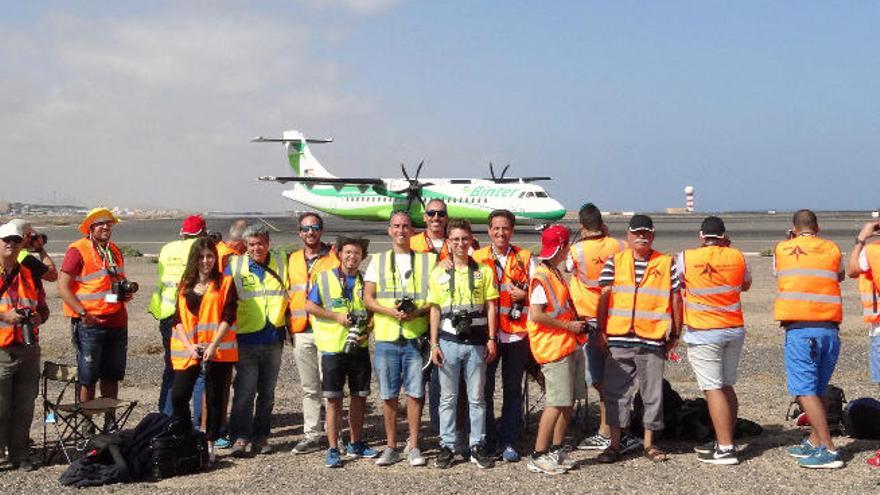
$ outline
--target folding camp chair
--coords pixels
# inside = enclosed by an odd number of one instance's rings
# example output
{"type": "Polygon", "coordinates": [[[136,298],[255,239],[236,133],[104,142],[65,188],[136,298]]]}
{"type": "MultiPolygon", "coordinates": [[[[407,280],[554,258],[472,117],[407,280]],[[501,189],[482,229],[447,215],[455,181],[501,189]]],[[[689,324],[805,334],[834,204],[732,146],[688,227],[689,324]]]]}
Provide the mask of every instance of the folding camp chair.
{"type": "MultiPolygon", "coordinates": [[[[522,388],[523,392],[523,404],[522,419],[524,432],[530,431],[529,420],[530,416],[540,415],[544,407],[545,387],[544,376],[539,365],[530,351],[523,376],[522,388]]],[[[580,429],[582,434],[588,432],[589,412],[587,399],[576,401],[571,424],[580,429]]]]}
{"type": "Polygon", "coordinates": [[[92,436],[114,432],[124,427],[137,402],[101,397],[85,402],[80,402],[77,387],[77,367],[45,361],[42,374],[43,422],[43,463],[50,463],[61,452],[68,463],[84,451],[87,442],[92,436]],[[54,426],[55,439],[49,440],[49,423],[54,426]],[[100,424],[95,421],[95,416],[104,416],[105,420],[100,424]]]}

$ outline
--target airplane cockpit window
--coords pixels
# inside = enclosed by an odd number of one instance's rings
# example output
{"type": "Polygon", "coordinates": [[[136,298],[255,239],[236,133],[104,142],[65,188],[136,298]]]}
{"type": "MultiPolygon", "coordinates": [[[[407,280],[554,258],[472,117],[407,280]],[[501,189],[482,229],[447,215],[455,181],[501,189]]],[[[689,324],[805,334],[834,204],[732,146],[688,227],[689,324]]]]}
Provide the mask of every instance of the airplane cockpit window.
{"type": "Polygon", "coordinates": [[[535,196],[535,193],[533,192],[527,192],[526,195],[527,198],[531,198],[535,196]]]}
{"type": "Polygon", "coordinates": [[[546,198],[549,197],[546,192],[540,191],[539,191],[535,193],[536,197],[542,198],[546,198]]]}
{"type": "Polygon", "coordinates": [[[518,196],[518,198],[522,198],[525,197],[526,193],[524,192],[520,192],[518,196]]]}

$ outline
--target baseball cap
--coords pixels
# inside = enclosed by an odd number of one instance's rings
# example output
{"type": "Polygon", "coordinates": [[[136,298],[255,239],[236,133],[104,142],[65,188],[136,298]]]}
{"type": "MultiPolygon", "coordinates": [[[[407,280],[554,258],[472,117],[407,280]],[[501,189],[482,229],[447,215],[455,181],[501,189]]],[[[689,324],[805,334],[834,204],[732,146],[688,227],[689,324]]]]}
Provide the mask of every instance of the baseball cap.
{"type": "Polygon", "coordinates": [[[652,219],[649,216],[641,214],[635,214],[630,219],[629,226],[628,230],[631,232],[643,230],[654,231],[654,227],[652,219]]]}
{"type": "Polygon", "coordinates": [[[716,216],[709,216],[704,219],[701,225],[700,234],[703,237],[713,237],[718,238],[723,237],[726,231],[724,223],[722,219],[716,216]]]}
{"type": "Polygon", "coordinates": [[[10,237],[18,237],[20,242],[23,237],[23,232],[21,226],[13,221],[10,221],[0,226],[0,239],[4,239],[10,237]]]}
{"type": "Polygon", "coordinates": [[[206,223],[204,218],[200,215],[192,215],[185,218],[181,224],[180,235],[200,235],[206,228],[206,223]]]}
{"type": "Polygon", "coordinates": [[[570,236],[568,229],[564,226],[559,224],[555,224],[545,229],[542,233],[541,238],[542,248],[539,257],[546,260],[554,257],[560,249],[569,242],[570,236]]]}

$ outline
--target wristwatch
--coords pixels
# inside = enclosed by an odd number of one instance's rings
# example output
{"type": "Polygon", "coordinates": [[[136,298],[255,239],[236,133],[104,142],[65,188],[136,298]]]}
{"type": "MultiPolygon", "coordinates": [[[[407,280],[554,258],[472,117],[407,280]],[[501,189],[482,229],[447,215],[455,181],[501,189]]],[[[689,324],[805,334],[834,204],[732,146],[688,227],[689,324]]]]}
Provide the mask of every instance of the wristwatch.
{"type": "Polygon", "coordinates": [[[855,244],[862,245],[860,246],[865,246],[866,242],[866,240],[859,239],[858,235],[855,240],[855,244]]]}
{"type": "Polygon", "coordinates": [[[497,341],[497,336],[493,335],[492,336],[488,336],[488,340],[491,341],[497,341]]]}

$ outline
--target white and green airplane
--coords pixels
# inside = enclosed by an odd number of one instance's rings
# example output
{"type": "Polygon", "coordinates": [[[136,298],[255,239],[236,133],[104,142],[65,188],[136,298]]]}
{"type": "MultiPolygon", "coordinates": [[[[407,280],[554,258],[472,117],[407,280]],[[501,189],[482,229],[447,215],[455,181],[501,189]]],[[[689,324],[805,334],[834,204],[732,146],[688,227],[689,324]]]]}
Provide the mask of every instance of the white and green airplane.
{"type": "Polygon", "coordinates": [[[497,178],[490,162],[490,178],[433,178],[418,180],[423,163],[419,163],[415,176],[411,179],[402,163],[403,178],[365,178],[337,177],[328,172],[311,153],[309,144],[332,142],[332,139],[306,139],[300,131],[285,131],[282,138],[255,137],[252,142],[280,142],[286,147],[290,166],[296,176],[289,177],[263,176],[257,180],[294,183],[293,188],[282,192],[284,197],[315,209],[347,219],[374,221],[387,221],[393,211],[408,210],[417,224],[421,224],[426,201],[436,198],[444,200],[450,217],[466,219],[475,224],[486,224],[489,211],[496,209],[507,209],[514,213],[518,221],[529,223],[546,223],[558,220],[564,216],[565,210],[561,203],[550,197],[543,188],[532,183],[551,177],[504,177],[509,164],[497,178]]]}

